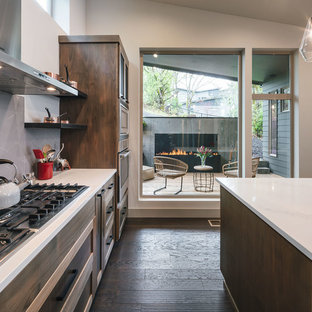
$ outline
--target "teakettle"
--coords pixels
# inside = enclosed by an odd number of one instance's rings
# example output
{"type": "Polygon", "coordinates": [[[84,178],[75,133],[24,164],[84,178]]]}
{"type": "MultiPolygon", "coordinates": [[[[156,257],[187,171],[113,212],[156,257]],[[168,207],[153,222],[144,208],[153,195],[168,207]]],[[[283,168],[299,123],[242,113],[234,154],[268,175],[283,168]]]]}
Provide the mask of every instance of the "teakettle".
{"type": "MultiPolygon", "coordinates": [[[[7,178],[0,176],[0,209],[8,208],[15,205],[16,204],[20,201],[20,189],[18,185],[14,182],[10,182],[7,178]]],[[[14,181],[16,181],[17,169],[17,168],[13,161],[12,161],[5,159],[0,159],[0,164],[8,164],[12,165],[15,169],[14,181]]]]}

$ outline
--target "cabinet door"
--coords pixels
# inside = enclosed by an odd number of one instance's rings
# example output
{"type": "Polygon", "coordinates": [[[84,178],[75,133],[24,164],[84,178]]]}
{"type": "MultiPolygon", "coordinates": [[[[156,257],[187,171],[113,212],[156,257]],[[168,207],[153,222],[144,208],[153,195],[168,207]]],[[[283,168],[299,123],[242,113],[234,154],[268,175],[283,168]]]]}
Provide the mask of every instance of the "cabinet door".
{"type": "Polygon", "coordinates": [[[120,57],[120,61],[119,68],[120,66],[119,73],[119,86],[120,98],[123,99],[125,98],[125,71],[124,66],[125,60],[124,62],[124,57],[121,52],[120,57]]]}
{"type": "MultiPolygon", "coordinates": [[[[79,279],[81,267],[73,266],[72,269],[67,270],[68,267],[88,236],[89,239],[82,252],[83,256],[89,255],[88,261],[88,265],[91,260],[89,254],[90,248],[88,244],[91,240],[90,236],[93,228],[93,221],[95,212],[93,199],[88,202],[78,213],[40,252],[20,273],[0,294],[0,310],[13,312],[38,311],[50,295],[51,291],[55,288],[61,277],[65,274],[64,287],[68,285],[70,289],[74,289],[74,285],[79,279]]],[[[79,287],[83,285],[79,281],[79,287]]],[[[86,272],[90,269],[88,266],[88,270],[82,270],[86,272]]],[[[70,293],[67,298],[71,297],[70,293]]]]}
{"type": "Polygon", "coordinates": [[[103,271],[102,260],[103,249],[102,248],[102,234],[103,230],[102,219],[102,206],[103,198],[105,191],[104,185],[103,187],[96,195],[96,209],[94,221],[94,255],[93,278],[93,293],[95,296],[95,292],[100,281],[102,276],[103,271]]]}
{"type": "MultiPolygon", "coordinates": [[[[93,233],[91,231],[90,233],[72,261],[68,266],[49,296],[39,311],[46,312],[52,312],[68,310],[73,310],[77,304],[83,291],[88,283],[91,274],[92,268],[93,257],[92,252],[92,237],[93,233]]],[[[89,297],[91,295],[89,290],[89,297]]]]}

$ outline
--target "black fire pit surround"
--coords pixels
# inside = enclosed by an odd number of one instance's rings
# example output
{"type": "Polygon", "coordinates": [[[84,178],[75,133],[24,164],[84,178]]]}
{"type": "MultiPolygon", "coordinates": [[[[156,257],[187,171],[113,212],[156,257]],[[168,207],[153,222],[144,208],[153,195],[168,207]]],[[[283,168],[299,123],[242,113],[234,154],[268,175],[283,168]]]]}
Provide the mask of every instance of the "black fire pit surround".
{"type": "Polygon", "coordinates": [[[211,148],[213,153],[217,154],[211,157],[207,157],[206,164],[213,167],[213,172],[221,172],[221,157],[218,153],[218,134],[193,134],[195,133],[187,134],[162,134],[155,133],[155,155],[161,155],[171,157],[182,161],[188,164],[189,168],[188,172],[194,172],[193,167],[201,164],[200,162],[200,158],[193,154],[197,153],[197,148],[203,145],[203,146],[211,148]],[[167,153],[179,150],[186,153],[186,155],[168,155],[167,153]]]}

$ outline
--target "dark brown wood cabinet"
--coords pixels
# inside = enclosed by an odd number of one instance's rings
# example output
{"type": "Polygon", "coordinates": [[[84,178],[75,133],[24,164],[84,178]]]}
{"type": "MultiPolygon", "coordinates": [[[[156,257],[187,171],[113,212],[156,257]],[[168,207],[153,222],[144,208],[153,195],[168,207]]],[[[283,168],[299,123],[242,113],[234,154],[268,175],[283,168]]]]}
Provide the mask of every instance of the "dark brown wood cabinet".
{"type": "Polygon", "coordinates": [[[107,263],[109,259],[110,255],[116,239],[115,236],[115,212],[116,214],[115,203],[116,200],[115,195],[115,174],[100,190],[96,195],[96,216],[94,222],[94,248],[95,252],[94,256],[93,273],[93,294],[95,295],[96,290],[100,282],[107,263]]]}
{"type": "Polygon", "coordinates": [[[95,200],[93,197],[77,214],[17,276],[0,294],[1,311],[51,311],[55,312],[60,311],[73,311],[80,308],[86,311],[90,308],[92,301],[92,274],[94,249],[93,242],[93,226],[95,214],[95,200]],[[79,301],[82,306],[78,307],[79,301]]]}
{"type": "Polygon", "coordinates": [[[68,68],[70,80],[78,81],[78,88],[88,94],[87,99],[62,98],[60,104],[61,113],[66,113],[71,123],[88,125],[85,131],[61,131],[61,142],[65,144],[63,155],[70,163],[73,168],[117,168],[117,156],[119,143],[120,111],[120,102],[128,103],[128,75],[129,62],[121,42],[119,36],[59,36],[60,60],[60,75],[65,77],[65,64],[68,68]]]}
{"type": "Polygon", "coordinates": [[[312,261],[265,222],[239,200],[222,187],[221,188],[221,270],[228,288],[239,311],[245,312],[258,311],[293,311],[312,312],[312,261]]]}

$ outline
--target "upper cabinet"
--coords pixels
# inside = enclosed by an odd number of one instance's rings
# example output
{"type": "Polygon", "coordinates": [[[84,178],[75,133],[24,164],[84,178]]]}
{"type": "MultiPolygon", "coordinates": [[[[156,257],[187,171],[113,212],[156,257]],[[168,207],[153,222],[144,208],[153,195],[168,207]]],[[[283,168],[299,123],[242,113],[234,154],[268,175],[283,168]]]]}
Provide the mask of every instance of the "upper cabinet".
{"type": "Polygon", "coordinates": [[[67,113],[72,123],[76,125],[86,125],[87,129],[83,131],[61,131],[61,142],[65,143],[64,154],[74,168],[118,168],[118,153],[120,141],[120,128],[124,126],[124,119],[127,123],[128,118],[123,118],[124,108],[128,107],[128,59],[119,36],[115,35],[88,35],[86,36],[59,36],[60,58],[59,67],[60,75],[65,75],[65,64],[68,68],[70,78],[77,82],[81,89],[88,93],[88,99],[78,100],[79,105],[72,105],[77,99],[62,97],[60,103],[60,113],[67,113]]]}

